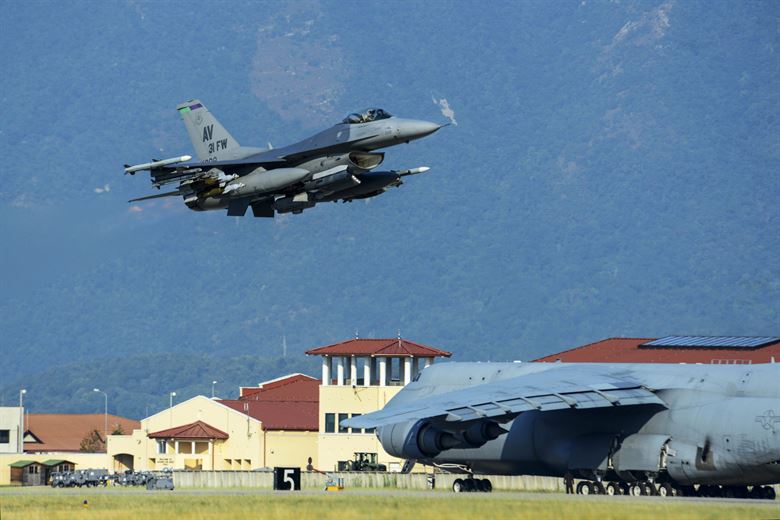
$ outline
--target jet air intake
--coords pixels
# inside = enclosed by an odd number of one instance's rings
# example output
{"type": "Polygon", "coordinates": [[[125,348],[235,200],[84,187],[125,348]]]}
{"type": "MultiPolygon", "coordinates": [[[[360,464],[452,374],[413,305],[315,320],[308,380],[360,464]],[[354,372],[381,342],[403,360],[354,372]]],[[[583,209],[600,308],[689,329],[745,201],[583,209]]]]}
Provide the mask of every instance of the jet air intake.
{"type": "Polygon", "coordinates": [[[347,155],[350,163],[350,170],[354,172],[367,171],[374,169],[382,163],[384,159],[384,153],[351,152],[347,155]]]}
{"type": "Polygon", "coordinates": [[[384,159],[384,153],[352,152],[346,154],[332,155],[311,160],[298,165],[299,168],[303,168],[315,173],[328,171],[334,168],[342,167],[346,166],[349,172],[355,174],[364,173],[373,169],[380,165],[384,159]]]}

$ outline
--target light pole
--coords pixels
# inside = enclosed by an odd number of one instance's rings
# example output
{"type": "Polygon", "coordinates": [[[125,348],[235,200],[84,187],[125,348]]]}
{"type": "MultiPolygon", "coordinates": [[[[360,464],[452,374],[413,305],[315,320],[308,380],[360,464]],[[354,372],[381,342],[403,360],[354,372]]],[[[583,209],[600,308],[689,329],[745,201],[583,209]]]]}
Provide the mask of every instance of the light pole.
{"type": "Polygon", "coordinates": [[[93,391],[97,393],[102,393],[105,399],[104,416],[104,443],[107,452],[107,445],[108,427],[107,410],[107,406],[108,402],[107,393],[97,388],[94,388],[93,391]]]}
{"type": "Polygon", "coordinates": [[[19,443],[18,445],[19,453],[24,453],[23,445],[24,431],[24,423],[23,400],[23,396],[27,393],[26,389],[20,389],[19,396],[20,419],[19,428],[19,443]]]}
{"type": "Polygon", "coordinates": [[[213,381],[212,382],[212,389],[211,394],[212,400],[215,396],[215,385],[219,382],[215,380],[213,381]]]}
{"type": "Polygon", "coordinates": [[[176,395],[175,391],[169,393],[169,423],[172,427],[172,411],[173,399],[176,395]]]}

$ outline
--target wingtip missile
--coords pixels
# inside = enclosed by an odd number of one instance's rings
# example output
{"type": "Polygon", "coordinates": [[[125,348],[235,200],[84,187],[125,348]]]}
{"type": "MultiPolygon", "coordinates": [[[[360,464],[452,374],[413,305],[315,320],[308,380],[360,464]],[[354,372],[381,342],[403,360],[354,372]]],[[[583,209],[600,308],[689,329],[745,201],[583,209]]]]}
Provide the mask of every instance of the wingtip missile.
{"type": "Polygon", "coordinates": [[[125,174],[133,174],[139,171],[145,170],[149,170],[183,162],[187,162],[193,158],[189,155],[183,155],[183,156],[150,162],[133,166],[125,165],[125,174]]]}
{"type": "Polygon", "coordinates": [[[405,176],[414,175],[424,173],[430,170],[430,168],[426,166],[422,166],[417,168],[402,170],[397,172],[398,175],[402,177],[405,176]]]}

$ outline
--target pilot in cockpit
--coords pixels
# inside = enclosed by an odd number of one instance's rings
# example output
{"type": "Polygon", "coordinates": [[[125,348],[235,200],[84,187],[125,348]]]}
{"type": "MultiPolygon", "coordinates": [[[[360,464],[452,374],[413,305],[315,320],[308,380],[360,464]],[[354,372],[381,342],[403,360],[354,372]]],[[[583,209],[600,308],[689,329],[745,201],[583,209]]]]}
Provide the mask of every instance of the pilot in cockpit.
{"type": "Polygon", "coordinates": [[[372,122],[378,120],[390,118],[392,115],[380,108],[370,108],[360,113],[351,113],[341,122],[349,124],[356,124],[372,122]]]}

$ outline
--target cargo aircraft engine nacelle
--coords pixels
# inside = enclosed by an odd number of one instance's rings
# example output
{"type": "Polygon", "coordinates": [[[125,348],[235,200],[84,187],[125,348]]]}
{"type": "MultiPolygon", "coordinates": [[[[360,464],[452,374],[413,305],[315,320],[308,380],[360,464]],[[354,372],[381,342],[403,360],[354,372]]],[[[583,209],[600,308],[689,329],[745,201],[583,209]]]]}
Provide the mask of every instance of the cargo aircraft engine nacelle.
{"type": "Polygon", "coordinates": [[[379,427],[377,433],[380,441],[389,454],[399,458],[419,460],[433,458],[443,451],[454,449],[465,449],[478,448],[504,434],[509,432],[496,422],[488,420],[480,420],[468,425],[466,428],[455,431],[447,431],[439,428],[427,421],[411,421],[379,427]]]}

